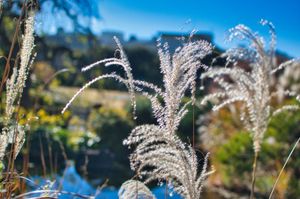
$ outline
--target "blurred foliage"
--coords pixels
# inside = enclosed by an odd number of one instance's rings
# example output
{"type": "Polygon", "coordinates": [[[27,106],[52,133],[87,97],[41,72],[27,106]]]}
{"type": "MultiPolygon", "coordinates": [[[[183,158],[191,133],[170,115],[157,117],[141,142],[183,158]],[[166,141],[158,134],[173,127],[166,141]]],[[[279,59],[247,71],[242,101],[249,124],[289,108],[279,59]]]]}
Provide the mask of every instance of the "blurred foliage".
{"type": "MultiPolygon", "coordinates": [[[[203,144],[203,146],[210,146],[205,148],[212,153],[211,157],[212,163],[218,172],[210,179],[212,183],[222,184],[229,189],[242,193],[247,190],[251,180],[251,176],[253,159],[253,150],[252,141],[249,133],[240,130],[241,128],[237,118],[235,120],[235,114],[231,114],[235,110],[232,106],[231,111],[228,109],[223,109],[217,114],[211,114],[211,119],[212,123],[209,124],[208,129],[209,133],[202,135],[203,140],[211,139],[211,145],[207,145],[203,144]]],[[[300,136],[300,112],[283,112],[271,120],[262,145],[262,149],[259,155],[257,178],[256,188],[259,193],[261,193],[263,198],[268,196],[283,164],[295,142],[300,136]]],[[[300,177],[299,172],[300,156],[300,151],[296,150],[286,168],[276,188],[277,193],[276,198],[298,198],[299,183],[298,182],[300,177]]]]}
{"type": "MultiPolygon", "coordinates": [[[[203,113],[204,112],[197,107],[198,106],[189,105],[187,108],[188,111],[184,118],[182,119],[178,129],[178,134],[181,139],[187,143],[192,144],[193,130],[194,128],[195,137],[195,141],[197,144],[197,132],[196,132],[199,127],[199,125],[196,121],[203,113]]],[[[185,101],[190,100],[189,98],[186,98],[185,101]]]]}
{"type": "Polygon", "coordinates": [[[122,110],[112,109],[108,109],[104,107],[92,111],[89,116],[88,123],[89,129],[97,133],[101,141],[94,147],[100,151],[100,155],[101,159],[91,159],[91,164],[89,164],[88,168],[91,173],[90,175],[94,177],[95,173],[101,171],[100,177],[103,179],[108,178],[112,184],[117,185],[122,184],[124,179],[128,179],[132,176],[132,172],[129,169],[129,152],[123,144],[123,140],[128,136],[130,132],[133,127],[133,123],[131,119],[127,117],[128,114],[122,110]]]}
{"type": "MultiPolygon", "coordinates": [[[[136,105],[137,103],[136,111],[136,115],[135,126],[144,124],[148,123],[149,124],[155,124],[156,122],[152,112],[151,103],[147,98],[140,96],[139,97],[138,95],[136,105]]],[[[132,103],[128,103],[126,107],[127,112],[131,114],[131,117],[135,117],[132,114],[133,110],[131,104],[132,103]]]]}
{"type": "Polygon", "coordinates": [[[228,186],[232,186],[234,184],[239,184],[233,180],[237,178],[243,182],[247,179],[244,175],[248,172],[252,171],[252,158],[253,153],[252,146],[252,141],[249,135],[244,132],[239,132],[227,141],[229,142],[218,148],[216,153],[213,158],[215,161],[219,161],[222,165],[226,165],[225,170],[222,170],[224,183],[228,186]]]}
{"type": "Polygon", "coordinates": [[[129,118],[127,118],[127,113],[123,110],[113,109],[109,109],[105,107],[100,108],[92,111],[89,116],[88,121],[88,128],[95,132],[100,136],[103,143],[101,147],[106,147],[113,148],[113,150],[118,151],[121,149],[122,145],[122,138],[126,138],[133,126],[132,120],[129,118]],[[113,133],[115,133],[115,135],[113,139],[106,139],[113,133]]]}

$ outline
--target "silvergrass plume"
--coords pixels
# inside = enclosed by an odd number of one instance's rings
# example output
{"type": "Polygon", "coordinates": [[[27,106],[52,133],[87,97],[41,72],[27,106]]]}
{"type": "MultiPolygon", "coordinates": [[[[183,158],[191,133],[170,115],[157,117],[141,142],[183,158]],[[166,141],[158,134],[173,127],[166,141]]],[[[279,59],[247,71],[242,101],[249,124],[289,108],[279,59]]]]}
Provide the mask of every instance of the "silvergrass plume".
{"type": "Polygon", "coordinates": [[[99,80],[103,79],[110,78],[114,79],[124,84],[125,84],[129,91],[133,108],[133,114],[135,115],[136,108],[135,95],[134,93],[135,87],[130,65],[130,64],[121,44],[117,38],[118,37],[114,37],[114,39],[118,47],[119,48],[115,51],[120,53],[119,58],[115,57],[116,58],[110,58],[99,61],[87,66],[83,68],[82,69],[83,72],[91,69],[96,66],[100,64],[105,64],[106,67],[113,65],[117,65],[121,67],[125,72],[126,74],[126,78],[121,77],[121,76],[114,73],[103,75],[97,77],[86,84],[80,89],[66,105],[63,109],[62,112],[63,114],[66,110],[80,93],[82,92],[92,84],[99,80]]]}
{"type": "MultiPolygon", "coordinates": [[[[149,182],[153,180],[162,180],[166,179],[174,185],[174,190],[183,196],[188,199],[199,199],[202,188],[203,180],[211,173],[206,171],[208,158],[208,154],[204,160],[204,164],[202,172],[198,173],[198,161],[194,149],[189,145],[187,146],[177,137],[176,132],[181,120],[187,112],[187,106],[195,101],[194,97],[196,74],[197,70],[201,67],[207,68],[199,61],[212,51],[212,47],[208,42],[204,41],[187,42],[175,50],[174,54],[170,55],[168,44],[162,44],[158,41],[158,52],[160,60],[160,69],[163,76],[163,80],[164,88],[162,89],[155,85],[148,82],[138,80],[134,80],[131,71],[132,70],[122,47],[118,40],[115,38],[118,48],[120,54],[120,58],[110,58],[99,61],[83,68],[82,71],[86,71],[91,69],[99,64],[105,64],[105,66],[118,65],[122,67],[126,74],[126,79],[115,73],[106,74],[99,76],[84,85],[73,97],[67,104],[62,112],[64,112],[81,92],[95,82],[101,79],[112,78],[126,85],[129,90],[135,112],[135,92],[138,92],[145,96],[151,101],[153,113],[157,121],[158,125],[143,125],[135,128],[124,142],[127,145],[133,145],[136,147],[134,152],[130,158],[132,169],[136,170],[141,177],[145,177],[145,183],[149,182]],[[190,91],[192,96],[190,101],[185,103],[182,101],[187,91],[190,91]],[[161,97],[162,102],[158,101],[161,97]],[[145,172],[144,168],[148,168],[145,172]]],[[[130,191],[135,192],[135,190],[130,191]]]]}
{"type": "Polygon", "coordinates": [[[291,64],[291,66],[286,68],[281,76],[280,75],[279,82],[280,86],[282,90],[289,88],[290,88],[290,90],[299,94],[300,94],[300,62],[298,59],[298,62],[295,62],[291,64]]]}
{"type": "Polygon", "coordinates": [[[122,184],[118,192],[118,195],[119,199],[132,199],[136,198],[151,199],[156,199],[156,198],[148,188],[145,184],[139,181],[133,180],[128,180],[122,184]],[[133,191],[134,190],[136,191],[133,191]]]}
{"type": "Polygon", "coordinates": [[[24,128],[18,124],[14,124],[15,122],[13,118],[13,115],[17,106],[19,106],[22,95],[30,69],[34,60],[35,55],[32,56],[32,52],[34,47],[34,21],[35,13],[32,11],[30,11],[27,18],[25,22],[25,31],[22,37],[22,42],[20,52],[20,62],[19,67],[14,67],[10,78],[6,81],[6,100],[5,109],[4,126],[1,133],[1,137],[3,138],[3,142],[1,142],[0,151],[0,159],[2,160],[6,148],[8,144],[14,142],[14,136],[17,135],[16,139],[15,139],[17,143],[15,143],[16,151],[15,157],[16,157],[22,146],[24,142],[25,136],[24,128]]]}
{"type": "Polygon", "coordinates": [[[177,137],[176,132],[181,121],[187,112],[187,106],[193,102],[194,83],[197,71],[201,65],[200,59],[211,52],[212,47],[207,42],[201,41],[185,43],[182,47],[177,49],[173,55],[170,54],[167,43],[164,46],[158,45],[160,61],[161,61],[160,68],[163,75],[164,88],[153,94],[144,92],[143,94],[150,99],[154,115],[157,121],[158,125],[142,125],[135,128],[124,142],[125,145],[131,146],[135,147],[135,151],[130,155],[131,168],[137,171],[141,178],[145,178],[145,184],[156,180],[161,181],[166,179],[174,187],[174,191],[181,195],[187,199],[196,199],[200,198],[204,180],[211,173],[207,171],[208,154],[205,158],[202,172],[198,173],[198,161],[194,150],[191,145],[186,145],[177,137]],[[192,100],[183,104],[183,98],[188,90],[192,92],[192,100]],[[161,97],[162,102],[158,101],[161,97]]]}
{"type": "Polygon", "coordinates": [[[299,110],[299,105],[285,105],[277,109],[273,108],[270,104],[273,97],[283,96],[294,97],[299,101],[299,94],[289,90],[282,90],[282,89],[272,92],[275,73],[294,64],[297,60],[293,59],[285,62],[279,65],[276,65],[275,47],[276,43],[276,34],[273,24],[263,19],[260,24],[269,26],[270,37],[271,37],[268,51],[266,50],[263,38],[244,25],[238,25],[234,28],[230,30],[229,41],[235,38],[248,41],[250,46],[231,48],[221,55],[221,57],[226,57],[227,62],[226,66],[233,62],[233,67],[217,68],[211,68],[206,72],[201,75],[201,79],[210,78],[219,85],[220,90],[204,97],[201,103],[204,104],[209,101],[217,99],[221,102],[213,106],[213,110],[216,111],[232,103],[240,101],[243,105],[240,118],[243,122],[246,128],[252,134],[254,152],[258,153],[261,148],[261,143],[271,117],[287,110],[299,110]],[[240,65],[243,61],[249,63],[250,71],[240,65]]]}

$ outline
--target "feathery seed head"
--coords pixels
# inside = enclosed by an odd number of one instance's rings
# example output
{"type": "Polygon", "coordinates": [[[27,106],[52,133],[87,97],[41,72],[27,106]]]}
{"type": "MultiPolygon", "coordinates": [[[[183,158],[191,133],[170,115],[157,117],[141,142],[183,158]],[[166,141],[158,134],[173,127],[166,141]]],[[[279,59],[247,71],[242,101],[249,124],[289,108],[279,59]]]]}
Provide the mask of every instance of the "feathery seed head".
{"type": "MultiPolygon", "coordinates": [[[[242,110],[241,119],[244,122],[246,129],[252,133],[254,152],[260,152],[260,145],[267,127],[270,118],[274,113],[277,114],[285,110],[290,110],[299,109],[299,105],[291,106],[284,106],[272,113],[270,102],[271,98],[278,95],[278,91],[274,93],[271,92],[274,77],[274,73],[294,63],[294,60],[290,60],[281,64],[276,67],[275,60],[275,54],[276,34],[273,24],[263,19],[260,24],[269,26],[271,38],[268,51],[265,48],[264,40],[256,33],[255,33],[249,28],[243,25],[239,25],[232,29],[230,29],[229,41],[235,38],[246,40],[250,43],[248,47],[243,47],[231,48],[221,55],[221,57],[226,57],[227,62],[226,66],[233,62],[233,67],[229,68],[212,68],[201,75],[201,79],[210,78],[220,87],[220,91],[208,95],[203,98],[201,103],[204,104],[208,101],[215,99],[219,99],[221,103],[214,106],[212,110],[216,111],[223,107],[235,102],[240,101],[244,103],[246,109],[242,110]],[[251,71],[240,65],[240,61],[246,61],[251,71]]],[[[289,96],[297,96],[288,91],[287,91],[283,93],[289,93],[289,96]]]]}
{"type": "Polygon", "coordinates": [[[22,37],[22,42],[20,52],[20,63],[18,67],[14,67],[12,73],[10,77],[6,83],[6,98],[4,124],[1,135],[1,140],[3,140],[0,147],[0,159],[2,159],[6,148],[9,143],[14,143],[16,148],[15,158],[17,156],[23,145],[25,138],[25,131],[20,125],[16,124],[16,121],[12,119],[15,112],[15,108],[19,105],[21,100],[23,91],[25,86],[29,71],[35,57],[35,55],[32,56],[32,52],[34,47],[34,21],[35,13],[32,11],[30,11],[27,18],[25,22],[25,31],[22,37]]]}
{"type": "MultiPolygon", "coordinates": [[[[194,149],[190,146],[186,146],[176,135],[176,131],[181,120],[187,112],[187,107],[191,102],[183,103],[182,100],[188,90],[192,92],[192,103],[194,99],[196,73],[199,67],[203,67],[200,60],[212,51],[212,46],[207,42],[203,41],[189,42],[184,44],[172,54],[169,51],[168,43],[158,43],[158,52],[160,60],[160,69],[163,76],[163,89],[151,83],[134,79],[131,71],[132,69],[125,53],[118,39],[115,38],[120,56],[120,58],[110,58],[102,60],[81,69],[84,71],[90,70],[97,65],[102,63],[106,66],[115,65],[121,66],[125,70],[126,78],[114,73],[102,75],[92,80],[82,87],[73,97],[65,107],[62,112],[64,112],[76,97],[86,88],[98,80],[106,78],[112,78],[126,85],[129,91],[132,100],[132,104],[135,111],[135,92],[139,92],[151,101],[153,113],[157,121],[158,125],[143,125],[135,128],[124,142],[125,145],[136,147],[134,153],[130,156],[131,168],[137,171],[141,176],[146,177],[146,182],[165,179],[171,180],[175,191],[188,199],[199,199],[202,187],[202,183],[207,175],[206,168],[208,156],[205,159],[203,170],[200,174],[198,171],[198,164],[194,149]],[[161,98],[162,102],[158,99],[161,98]]],[[[125,190],[118,193],[121,198],[131,198],[135,192],[133,184],[135,184],[130,182],[123,184],[125,190]]],[[[148,194],[149,193],[138,181],[139,190],[142,189],[148,194]]]]}

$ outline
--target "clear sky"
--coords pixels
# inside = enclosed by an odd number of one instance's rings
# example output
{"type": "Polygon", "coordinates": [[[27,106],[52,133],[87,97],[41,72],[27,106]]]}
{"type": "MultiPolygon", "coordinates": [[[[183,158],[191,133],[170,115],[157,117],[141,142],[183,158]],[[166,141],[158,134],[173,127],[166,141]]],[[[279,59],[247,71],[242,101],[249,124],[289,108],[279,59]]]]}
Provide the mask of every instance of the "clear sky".
{"type": "Polygon", "coordinates": [[[102,18],[101,22],[93,22],[93,29],[96,33],[105,30],[119,30],[124,32],[126,36],[133,34],[140,38],[149,38],[155,35],[159,31],[190,31],[195,28],[200,31],[211,32],[214,34],[214,41],[216,45],[223,47],[227,47],[224,41],[227,30],[232,27],[240,23],[244,24],[255,30],[259,31],[263,36],[267,36],[268,32],[266,28],[260,26],[258,22],[263,18],[273,22],[276,28],[278,38],[277,43],[278,49],[292,56],[300,57],[300,0],[286,0],[282,1],[276,0],[214,0],[216,1],[208,0],[99,0],[99,7],[102,18]]]}

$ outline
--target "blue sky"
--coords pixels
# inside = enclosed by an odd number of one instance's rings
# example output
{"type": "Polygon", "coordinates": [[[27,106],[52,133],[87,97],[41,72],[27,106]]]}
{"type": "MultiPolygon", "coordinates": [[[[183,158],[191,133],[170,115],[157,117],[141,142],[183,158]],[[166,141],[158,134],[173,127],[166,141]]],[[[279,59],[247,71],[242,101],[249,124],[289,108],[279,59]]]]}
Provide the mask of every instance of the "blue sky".
{"type": "Polygon", "coordinates": [[[98,33],[106,29],[115,30],[120,30],[126,33],[126,35],[134,34],[141,38],[148,38],[154,36],[159,31],[190,31],[195,28],[200,31],[211,32],[214,34],[214,42],[221,47],[228,47],[224,42],[225,36],[228,29],[240,23],[247,25],[254,30],[258,30],[263,36],[267,36],[268,31],[258,23],[261,18],[272,21],[276,28],[278,38],[277,43],[278,49],[296,57],[300,57],[300,0],[287,0],[283,1],[275,0],[216,0],[214,1],[208,0],[117,0],[99,0],[100,13],[103,19],[92,28],[98,33]]]}
{"type": "MultiPolygon", "coordinates": [[[[99,33],[105,30],[112,30],[123,31],[127,37],[132,34],[136,35],[138,38],[147,39],[156,35],[158,31],[165,31],[188,32],[195,29],[206,32],[211,32],[214,36],[214,40],[215,44],[224,48],[229,47],[231,44],[225,44],[224,41],[227,30],[241,23],[246,25],[255,30],[259,31],[262,36],[267,37],[269,33],[267,29],[259,25],[260,18],[266,19],[273,22],[276,28],[278,38],[277,43],[278,49],[295,57],[300,57],[300,0],[286,0],[282,1],[276,0],[214,0],[216,1],[208,0],[88,0],[94,2],[98,1],[98,5],[94,5],[94,9],[98,9],[101,16],[100,20],[96,19],[92,20],[92,29],[95,33],[99,33]]],[[[55,31],[55,27],[51,26],[51,20],[42,20],[45,26],[49,32],[55,31]]],[[[64,16],[55,16],[60,24],[60,26],[69,27],[68,22],[64,20],[64,16]]]]}

